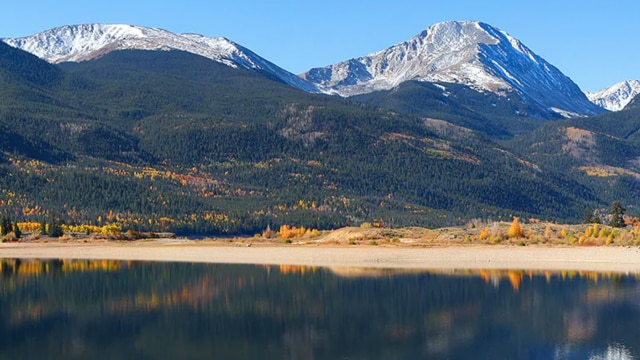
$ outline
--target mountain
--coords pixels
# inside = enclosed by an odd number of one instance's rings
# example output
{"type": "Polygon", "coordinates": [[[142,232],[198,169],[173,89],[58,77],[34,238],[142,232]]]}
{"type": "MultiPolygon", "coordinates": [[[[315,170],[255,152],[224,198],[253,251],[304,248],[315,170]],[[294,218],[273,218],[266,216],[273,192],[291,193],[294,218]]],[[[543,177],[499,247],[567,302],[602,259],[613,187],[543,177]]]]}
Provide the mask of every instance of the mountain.
{"type": "Polygon", "coordinates": [[[574,82],[555,67],[533,52],[519,41],[503,31],[481,22],[446,22],[435,24],[412,39],[375,53],[322,68],[314,68],[300,76],[315,84],[325,92],[349,96],[391,89],[409,80],[464,84],[480,91],[495,93],[507,98],[514,93],[533,108],[529,116],[546,118],[569,117],[580,115],[602,113],[603,109],[591,103],[574,82]]]}
{"type": "Polygon", "coordinates": [[[53,65],[40,61],[33,55],[19,50],[0,42],[0,75],[4,79],[3,83],[11,81],[11,82],[20,83],[31,86],[38,85],[46,86],[46,87],[57,84],[63,79],[63,72],[53,65]]]}
{"type": "Polygon", "coordinates": [[[91,60],[117,50],[179,50],[189,52],[224,64],[234,68],[242,68],[255,70],[264,73],[299,89],[309,92],[318,92],[317,88],[312,84],[266,60],[248,49],[225,38],[211,38],[196,34],[175,34],[162,29],[130,25],[110,24],[86,24],[83,25],[64,26],[52,29],[30,36],[12,39],[1,39],[8,44],[31,53],[51,63],[76,62],[91,60]]]}
{"type": "Polygon", "coordinates": [[[67,62],[54,66],[15,48],[0,45],[0,59],[5,59],[0,72],[10,79],[0,89],[9,96],[0,98],[0,189],[1,212],[23,220],[38,221],[59,217],[69,224],[104,219],[107,213],[125,228],[159,231],[253,234],[285,224],[326,229],[368,221],[397,226],[411,225],[436,226],[462,223],[472,218],[510,219],[511,215],[561,220],[581,219],[585,207],[601,206],[611,200],[564,175],[561,168],[541,167],[477,132],[440,120],[408,115],[339,98],[306,93],[245,68],[236,68],[184,51],[119,50],[83,62],[67,62]],[[31,81],[58,73],[56,81],[31,81]]]}
{"type": "Polygon", "coordinates": [[[512,151],[545,168],[561,169],[567,176],[589,188],[598,197],[612,199],[621,199],[635,209],[631,213],[638,213],[635,204],[640,203],[640,192],[638,192],[640,180],[640,108],[631,108],[590,117],[569,119],[565,121],[547,122],[535,130],[517,137],[503,144],[512,151]]]}
{"type": "Polygon", "coordinates": [[[529,132],[543,124],[539,119],[533,117],[535,109],[523,102],[519,96],[511,94],[508,98],[497,94],[486,92],[480,92],[466,85],[449,83],[434,83],[419,81],[407,81],[390,90],[380,90],[365,94],[352,96],[348,99],[369,105],[427,118],[441,119],[457,125],[477,131],[494,139],[509,139],[516,135],[529,132]]]}
{"type": "Polygon", "coordinates": [[[636,96],[625,106],[624,110],[628,110],[639,109],[640,107],[640,96],[636,96]]]}
{"type": "Polygon", "coordinates": [[[599,106],[611,111],[619,111],[625,108],[640,92],[640,81],[636,80],[627,80],[615,84],[609,87],[596,92],[590,92],[586,94],[590,101],[599,106]]]}

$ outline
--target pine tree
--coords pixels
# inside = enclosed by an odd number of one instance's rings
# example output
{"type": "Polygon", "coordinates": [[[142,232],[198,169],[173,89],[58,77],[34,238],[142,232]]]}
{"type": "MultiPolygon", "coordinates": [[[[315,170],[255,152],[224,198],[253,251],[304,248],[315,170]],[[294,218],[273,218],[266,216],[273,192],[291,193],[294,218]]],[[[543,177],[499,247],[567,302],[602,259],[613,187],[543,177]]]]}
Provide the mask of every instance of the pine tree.
{"type": "Polygon", "coordinates": [[[13,226],[13,230],[14,234],[17,239],[21,238],[22,234],[22,232],[19,227],[17,223],[17,221],[13,226]]]}
{"type": "Polygon", "coordinates": [[[47,225],[45,221],[42,221],[40,224],[40,234],[44,236],[45,235],[47,235],[47,225]]]}
{"type": "Polygon", "coordinates": [[[587,208],[585,212],[583,223],[587,224],[591,223],[595,224],[599,224],[601,222],[600,218],[596,215],[595,211],[590,208],[587,208]]]}
{"type": "Polygon", "coordinates": [[[9,218],[5,216],[3,216],[1,221],[0,222],[1,230],[0,235],[4,236],[8,234],[11,230],[12,229],[11,222],[9,218]]]}
{"type": "Polygon", "coordinates": [[[611,212],[611,216],[612,214],[611,220],[609,225],[612,227],[625,227],[624,216],[626,210],[621,205],[620,201],[616,201],[612,203],[611,212]]]}
{"type": "Polygon", "coordinates": [[[53,221],[49,226],[49,230],[48,235],[51,237],[60,237],[65,234],[64,233],[61,224],[57,221],[53,221]]]}

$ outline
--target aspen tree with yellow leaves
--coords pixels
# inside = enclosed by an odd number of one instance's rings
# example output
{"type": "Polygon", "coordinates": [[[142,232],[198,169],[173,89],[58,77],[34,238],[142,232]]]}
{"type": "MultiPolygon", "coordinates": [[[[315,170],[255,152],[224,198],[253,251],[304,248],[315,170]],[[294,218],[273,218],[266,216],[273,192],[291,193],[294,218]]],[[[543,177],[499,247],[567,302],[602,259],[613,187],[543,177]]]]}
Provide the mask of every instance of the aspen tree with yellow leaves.
{"type": "Polygon", "coordinates": [[[515,238],[524,237],[525,233],[520,224],[519,221],[518,217],[514,217],[513,221],[510,227],[507,232],[507,237],[510,238],[515,238]]]}

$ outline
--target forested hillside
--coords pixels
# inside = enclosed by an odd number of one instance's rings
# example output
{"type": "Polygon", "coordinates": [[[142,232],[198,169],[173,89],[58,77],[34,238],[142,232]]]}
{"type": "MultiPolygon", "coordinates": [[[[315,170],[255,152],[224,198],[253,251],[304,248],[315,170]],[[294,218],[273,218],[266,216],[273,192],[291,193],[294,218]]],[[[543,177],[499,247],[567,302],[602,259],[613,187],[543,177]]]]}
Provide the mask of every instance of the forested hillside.
{"type": "MultiPolygon", "coordinates": [[[[2,212],[16,220],[35,221],[59,219],[67,223],[118,223],[124,228],[155,231],[166,230],[184,233],[249,234],[284,224],[326,229],[368,221],[394,226],[412,225],[435,226],[465,222],[472,218],[497,219],[514,215],[560,221],[579,221],[586,208],[606,207],[613,198],[630,191],[633,199],[639,197],[636,184],[627,177],[605,194],[600,183],[555,166],[564,162],[528,152],[534,140],[499,143],[492,139],[512,136],[516,127],[505,114],[520,106],[516,103],[495,103],[498,109],[509,108],[495,117],[468,102],[480,102],[484,110],[492,108],[495,99],[466,98],[467,88],[456,89],[455,102],[438,105],[442,95],[432,91],[424,101],[431,105],[418,112],[390,106],[384,101],[349,100],[305,93],[255,71],[235,69],[195,55],[177,51],[117,51],[91,61],[54,66],[0,43],[0,177],[2,212]]],[[[618,145],[630,152],[629,161],[638,154],[636,144],[627,139],[618,145]]],[[[412,82],[398,91],[410,91],[427,85],[412,82]]],[[[547,134],[539,131],[527,139],[547,134]]]]}
{"type": "Polygon", "coordinates": [[[588,187],[602,199],[620,199],[630,206],[634,212],[638,212],[640,182],[640,113],[637,108],[585,118],[579,118],[545,124],[535,131],[515,138],[504,145],[536,163],[550,169],[555,168],[588,187]]]}
{"type": "Polygon", "coordinates": [[[530,107],[514,92],[508,98],[487,92],[481,93],[465,85],[448,83],[433,83],[414,81],[408,81],[391,90],[378,91],[363,95],[354,96],[350,99],[370,105],[389,109],[418,116],[441,119],[475,130],[496,139],[510,138],[517,134],[525,133],[540,126],[544,119],[536,118],[534,114],[529,113],[530,107]]]}

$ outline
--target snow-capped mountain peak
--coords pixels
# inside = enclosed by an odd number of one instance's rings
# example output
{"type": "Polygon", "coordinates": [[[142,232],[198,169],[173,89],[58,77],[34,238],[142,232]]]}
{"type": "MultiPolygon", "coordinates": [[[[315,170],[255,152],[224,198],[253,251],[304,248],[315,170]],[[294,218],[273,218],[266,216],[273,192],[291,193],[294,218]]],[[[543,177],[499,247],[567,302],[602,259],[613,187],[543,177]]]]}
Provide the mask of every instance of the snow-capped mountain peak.
{"type": "Polygon", "coordinates": [[[587,97],[594,103],[610,111],[619,111],[625,108],[640,92],[640,81],[636,80],[627,80],[615,84],[609,87],[596,92],[592,92],[586,93],[587,97]]]}
{"type": "Polygon", "coordinates": [[[8,44],[31,53],[52,63],[85,61],[97,58],[113,51],[134,49],[139,50],[181,50],[202,56],[234,68],[243,68],[264,71],[293,86],[309,92],[318,92],[317,88],[306,81],[266,60],[249,50],[223,37],[213,38],[195,34],[176,34],[163,29],[121,24],[86,24],[80,25],[64,26],[52,29],[27,37],[11,39],[1,39],[8,44]]]}
{"type": "Polygon", "coordinates": [[[451,21],[436,24],[409,40],[372,54],[325,67],[312,69],[301,76],[315,84],[325,92],[348,96],[390,89],[408,80],[457,83],[468,85],[480,91],[487,91],[503,95],[514,92],[546,112],[558,114],[592,114],[603,110],[590,102],[575,83],[515,38],[503,31],[484,23],[472,21],[451,21]]]}

